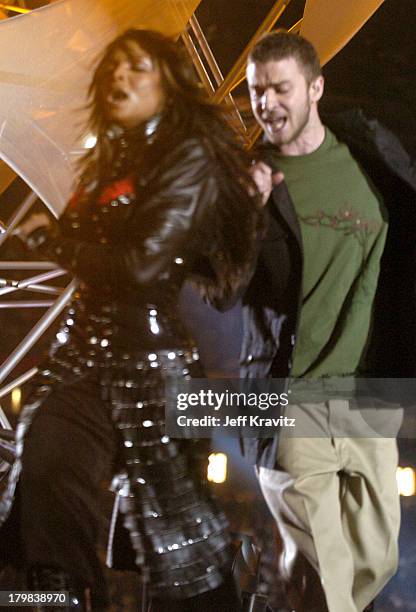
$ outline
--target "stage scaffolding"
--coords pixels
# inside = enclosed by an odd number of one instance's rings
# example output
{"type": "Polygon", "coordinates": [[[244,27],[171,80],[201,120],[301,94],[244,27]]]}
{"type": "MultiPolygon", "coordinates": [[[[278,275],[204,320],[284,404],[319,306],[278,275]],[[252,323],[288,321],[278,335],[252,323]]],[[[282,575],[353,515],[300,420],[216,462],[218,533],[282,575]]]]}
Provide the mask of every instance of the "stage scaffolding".
{"type": "MultiPolygon", "coordinates": [[[[67,273],[52,263],[40,261],[27,262],[17,261],[0,261],[0,309],[36,308],[45,310],[41,318],[0,366],[0,401],[33,377],[37,371],[36,366],[13,378],[14,371],[30,350],[63,310],[77,286],[76,279],[71,280],[64,289],[49,285],[48,282],[67,273]],[[11,272],[24,270],[31,274],[23,280],[2,279],[1,274],[5,271],[11,272]],[[19,296],[26,291],[39,294],[39,300],[26,300],[19,296]],[[17,292],[20,299],[11,300],[17,292]]],[[[230,106],[238,129],[247,147],[251,147],[259,134],[258,126],[248,127],[233,95],[234,89],[243,81],[247,55],[257,39],[264,33],[272,29],[292,0],[277,0],[229,72],[224,76],[194,12],[190,17],[187,27],[181,34],[181,39],[191,58],[201,82],[215,101],[224,102],[230,106]]],[[[19,223],[37,200],[37,196],[32,192],[16,208],[15,212],[0,230],[0,247],[13,233],[19,223]]],[[[9,420],[0,405],[0,425],[4,431],[0,435],[0,453],[3,446],[3,469],[12,456],[12,428],[9,420]]],[[[21,14],[29,11],[24,0],[13,3],[0,3],[0,10],[21,14]]],[[[301,20],[291,28],[295,31],[299,31],[301,20]]]]}

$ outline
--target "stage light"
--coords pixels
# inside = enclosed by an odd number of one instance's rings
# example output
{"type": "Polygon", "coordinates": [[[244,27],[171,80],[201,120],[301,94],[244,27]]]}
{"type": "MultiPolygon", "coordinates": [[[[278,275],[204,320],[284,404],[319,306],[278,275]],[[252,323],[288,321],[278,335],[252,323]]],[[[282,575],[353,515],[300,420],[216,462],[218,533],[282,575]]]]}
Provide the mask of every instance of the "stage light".
{"type": "Polygon", "coordinates": [[[398,467],[397,469],[396,476],[398,487],[399,494],[406,497],[416,495],[416,478],[414,469],[410,467],[398,467]]]}
{"type": "Polygon", "coordinates": [[[17,415],[20,411],[21,405],[21,400],[22,396],[20,387],[15,387],[17,388],[14,388],[11,394],[11,402],[12,412],[17,415]]]}
{"type": "Polygon", "coordinates": [[[213,453],[209,455],[208,461],[209,460],[207,476],[208,480],[215,483],[219,484],[225,482],[227,477],[227,455],[223,453],[213,453]]]}

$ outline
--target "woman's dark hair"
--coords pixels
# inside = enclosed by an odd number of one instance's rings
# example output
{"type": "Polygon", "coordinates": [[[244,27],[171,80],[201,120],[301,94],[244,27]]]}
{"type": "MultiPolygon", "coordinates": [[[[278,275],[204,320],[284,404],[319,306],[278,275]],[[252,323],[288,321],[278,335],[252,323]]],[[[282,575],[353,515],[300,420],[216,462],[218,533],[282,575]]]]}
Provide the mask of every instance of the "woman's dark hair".
{"type": "MultiPolygon", "coordinates": [[[[89,89],[90,109],[89,128],[96,136],[97,142],[94,148],[88,151],[80,162],[81,182],[101,184],[112,176],[117,145],[106,117],[101,85],[109,60],[115,51],[120,49],[129,54],[127,43],[134,42],[149,55],[159,68],[166,101],[157,135],[151,144],[146,146],[145,159],[141,158],[137,169],[142,176],[155,167],[167,152],[188,137],[198,137],[216,163],[219,185],[223,184],[226,195],[225,201],[218,201],[210,210],[199,231],[201,248],[205,245],[210,263],[214,270],[221,291],[231,291],[251,261],[261,218],[256,187],[248,172],[250,161],[230,123],[231,113],[225,108],[209,100],[204,89],[196,78],[194,69],[185,50],[171,39],[156,31],[139,29],[129,29],[108,45],[95,71],[89,89]]],[[[211,301],[215,301],[215,288],[212,284],[209,289],[201,284],[200,291],[211,301]]]]}

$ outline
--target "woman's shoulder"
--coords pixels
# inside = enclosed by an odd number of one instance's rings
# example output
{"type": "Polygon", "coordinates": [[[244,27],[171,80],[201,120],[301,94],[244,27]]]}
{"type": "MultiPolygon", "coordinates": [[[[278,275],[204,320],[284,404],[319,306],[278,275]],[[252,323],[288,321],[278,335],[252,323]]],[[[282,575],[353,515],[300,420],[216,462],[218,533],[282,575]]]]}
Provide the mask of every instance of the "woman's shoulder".
{"type": "Polygon", "coordinates": [[[215,149],[206,136],[195,131],[173,141],[167,142],[162,155],[159,159],[159,172],[164,169],[172,171],[173,167],[177,172],[182,168],[186,168],[191,167],[208,172],[216,165],[215,149]]]}
{"type": "Polygon", "coordinates": [[[212,157],[213,151],[213,144],[211,143],[206,135],[197,130],[193,130],[185,134],[180,135],[176,140],[171,143],[167,150],[167,153],[173,155],[177,154],[200,155],[204,155],[208,157],[212,157]]]}

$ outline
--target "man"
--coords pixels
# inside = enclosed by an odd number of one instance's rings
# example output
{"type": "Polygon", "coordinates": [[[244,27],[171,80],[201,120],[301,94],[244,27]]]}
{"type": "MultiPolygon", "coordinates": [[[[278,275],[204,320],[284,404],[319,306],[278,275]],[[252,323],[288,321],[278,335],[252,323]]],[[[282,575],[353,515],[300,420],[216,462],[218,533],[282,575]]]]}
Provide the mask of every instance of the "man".
{"type": "MultiPolygon", "coordinates": [[[[255,46],[248,57],[247,78],[253,112],[265,135],[258,149],[260,157],[253,174],[267,208],[269,224],[252,282],[243,299],[244,335],[241,359],[243,377],[317,379],[324,390],[333,376],[356,382],[358,376],[387,377],[414,377],[416,370],[415,247],[416,225],[416,171],[398,141],[375,121],[368,122],[360,111],[349,112],[323,123],[317,108],[325,87],[317,54],[311,44],[300,36],[280,31],[265,36],[255,46]]],[[[300,403],[288,407],[288,414],[296,418],[297,432],[260,440],[243,440],[247,457],[258,465],[261,489],[278,525],[284,545],[280,569],[287,582],[289,602],[296,611],[363,612],[396,571],[399,506],[396,481],[397,451],[395,436],[400,426],[401,410],[354,410],[353,402],[337,397],[323,401],[300,403]]]]}

